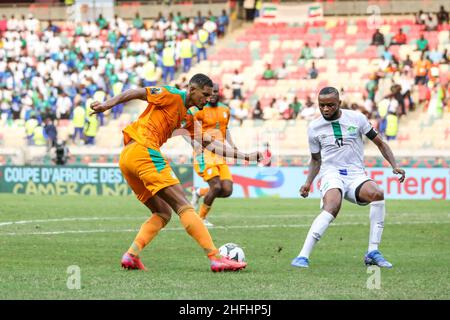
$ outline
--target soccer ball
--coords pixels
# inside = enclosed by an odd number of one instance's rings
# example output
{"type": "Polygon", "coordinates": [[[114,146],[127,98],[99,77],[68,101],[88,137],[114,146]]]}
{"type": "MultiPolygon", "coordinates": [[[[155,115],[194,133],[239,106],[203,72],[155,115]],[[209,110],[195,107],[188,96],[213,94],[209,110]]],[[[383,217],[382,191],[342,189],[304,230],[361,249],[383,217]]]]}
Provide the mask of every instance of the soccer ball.
{"type": "Polygon", "coordinates": [[[231,259],[240,262],[244,262],[245,260],[245,255],[243,249],[238,245],[234,243],[226,243],[219,248],[219,252],[222,256],[226,256],[231,259]]]}

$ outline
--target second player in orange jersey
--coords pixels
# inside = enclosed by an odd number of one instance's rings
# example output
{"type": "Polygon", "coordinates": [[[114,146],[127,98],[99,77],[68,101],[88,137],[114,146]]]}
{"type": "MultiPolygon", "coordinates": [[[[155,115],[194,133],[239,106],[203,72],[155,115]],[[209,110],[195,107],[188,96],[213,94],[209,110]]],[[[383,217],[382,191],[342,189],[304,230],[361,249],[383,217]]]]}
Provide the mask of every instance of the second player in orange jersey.
{"type": "MultiPolygon", "coordinates": [[[[224,158],[209,151],[196,148],[194,155],[194,168],[196,172],[204,181],[208,183],[209,188],[198,188],[193,191],[192,204],[197,207],[200,198],[204,195],[204,199],[199,211],[199,215],[207,227],[214,226],[206,218],[210,210],[213,203],[216,198],[227,198],[232,194],[233,188],[232,174],[224,158]]],[[[223,143],[227,142],[232,148],[236,149],[231,137],[228,127],[230,116],[230,112],[229,107],[219,101],[219,84],[214,84],[210,101],[202,110],[194,112],[194,119],[201,123],[202,127],[202,132],[207,134],[214,139],[223,143]]]]}

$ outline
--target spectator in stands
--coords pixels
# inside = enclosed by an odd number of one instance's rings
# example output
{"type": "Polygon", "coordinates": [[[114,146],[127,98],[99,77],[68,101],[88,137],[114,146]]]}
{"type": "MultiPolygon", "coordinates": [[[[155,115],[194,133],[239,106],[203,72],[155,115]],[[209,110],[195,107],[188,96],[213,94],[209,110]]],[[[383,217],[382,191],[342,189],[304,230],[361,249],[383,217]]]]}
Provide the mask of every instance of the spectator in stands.
{"type": "Polygon", "coordinates": [[[435,31],[437,30],[438,22],[436,17],[432,17],[434,16],[430,13],[429,12],[427,20],[425,22],[425,30],[428,31],[435,31]]]}
{"type": "Polygon", "coordinates": [[[57,119],[69,119],[72,109],[72,101],[65,91],[60,90],[60,96],[57,98],[56,103],[56,115],[57,119]]]}
{"type": "Polygon", "coordinates": [[[325,58],[325,51],[324,47],[321,46],[320,42],[317,42],[315,47],[312,52],[312,55],[314,59],[321,59],[325,58]]]}
{"type": "Polygon", "coordinates": [[[391,45],[403,45],[407,43],[407,38],[405,34],[403,32],[402,28],[399,28],[398,33],[394,35],[393,39],[392,37],[391,45]]]}
{"type": "Polygon", "coordinates": [[[96,21],[97,26],[101,29],[107,29],[108,25],[108,23],[104,17],[103,17],[101,13],[96,21]]]}
{"type": "Polygon", "coordinates": [[[287,78],[288,74],[289,73],[287,69],[286,64],[287,63],[283,62],[281,68],[278,69],[276,74],[276,78],[279,79],[283,79],[287,78]]]}
{"type": "Polygon", "coordinates": [[[211,15],[205,22],[203,26],[203,27],[207,32],[208,30],[209,36],[208,41],[210,45],[214,45],[216,41],[217,35],[217,28],[216,17],[212,16],[212,13],[211,15]]]}
{"type": "Polygon", "coordinates": [[[278,116],[279,114],[275,106],[276,106],[276,100],[277,99],[273,98],[270,104],[263,109],[263,116],[264,120],[274,120],[278,119],[278,116]]]}
{"type": "Polygon", "coordinates": [[[6,15],[5,16],[3,13],[2,18],[0,21],[0,36],[2,36],[4,32],[8,31],[7,30],[7,23],[8,21],[6,15]]]}
{"type": "Polygon", "coordinates": [[[182,61],[183,65],[183,72],[187,73],[190,70],[192,62],[193,54],[193,45],[190,39],[189,38],[187,33],[184,33],[184,39],[181,41],[179,49],[180,51],[179,55],[182,61]]]}
{"type": "Polygon", "coordinates": [[[413,67],[413,62],[410,58],[410,56],[411,55],[407,54],[405,59],[406,60],[402,61],[402,68],[408,68],[412,69],[413,67]]]}
{"type": "Polygon", "coordinates": [[[289,106],[290,112],[292,114],[292,118],[297,118],[303,107],[300,101],[299,101],[297,96],[296,96],[289,106]]]}
{"type": "Polygon", "coordinates": [[[397,114],[389,111],[386,117],[386,125],[385,134],[386,138],[388,141],[393,140],[395,140],[398,132],[398,126],[399,120],[397,114]]]}
{"type": "Polygon", "coordinates": [[[47,144],[47,138],[45,134],[44,128],[41,123],[34,128],[33,135],[33,144],[36,146],[46,146],[47,144]]]}
{"type": "Polygon", "coordinates": [[[275,73],[273,69],[271,68],[271,64],[268,63],[266,66],[266,68],[263,73],[263,79],[266,80],[270,80],[275,79],[275,73]]]}
{"type": "Polygon", "coordinates": [[[135,14],[135,18],[133,20],[132,24],[134,28],[138,29],[142,29],[144,27],[144,23],[138,12],[135,14]]]}
{"type": "Polygon", "coordinates": [[[278,99],[277,104],[276,102],[276,107],[281,118],[286,120],[291,118],[290,113],[289,104],[287,100],[287,97],[283,97],[282,99],[278,99]]]}
{"type": "Polygon", "coordinates": [[[255,105],[252,111],[252,119],[262,119],[263,117],[263,111],[261,106],[261,102],[258,100],[255,105]]]}
{"type": "Polygon", "coordinates": [[[27,141],[28,146],[29,145],[33,145],[33,138],[34,130],[39,124],[38,120],[37,120],[36,116],[32,115],[25,123],[25,129],[27,141]]]}
{"type": "Polygon", "coordinates": [[[382,45],[384,46],[385,45],[385,41],[384,36],[380,31],[379,29],[376,29],[375,33],[372,36],[372,40],[371,45],[379,46],[382,45]]]}
{"type": "Polygon", "coordinates": [[[218,18],[218,35],[219,37],[223,37],[226,32],[227,27],[228,29],[229,22],[229,18],[225,9],[224,10],[223,8],[222,13],[218,18]]]}
{"type": "Polygon", "coordinates": [[[237,69],[235,69],[234,74],[232,78],[233,99],[242,99],[242,88],[244,81],[242,76],[237,69]]]}
{"type": "Polygon", "coordinates": [[[437,46],[432,50],[428,52],[428,57],[430,61],[434,64],[438,64],[445,63],[444,60],[444,56],[442,52],[439,52],[437,46]]]}
{"type": "Polygon", "coordinates": [[[318,76],[318,71],[316,67],[315,66],[315,62],[312,62],[312,64],[308,71],[308,78],[311,79],[316,79],[318,76]]]}
{"type": "Polygon", "coordinates": [[[88,145],[94,145],[95,143],[95,138],[97,133],[98,127],[98,121],[97,116],[98,115],[95,114],[91,115],[87,115],[86,120],[83,133],[84,133],[85,140],[85,144],[88,145]]]}
{"type": "Polygon", "coordinates": [[[428,81],[428,72],[431,66],[430,62],[425,58],[425,54],[423,51],[422,53],[419,60],[415,63],[414,71],[415,75],[415,85],[422,84],[420,85],[425,85],[428,81]]]}
{"type": "Polygon", "coordinates": [[[437,12],[436,17],[437,15],[438,24],[448,24],[449,22],[449,14],[444,8],[444,6],[440,6],[440,10],[437,12]]]}
{"type": "Polygon", "coordinates": [[[225,104],[228,104],[231,99],[233,99],[233,89],[227,84],[226,84],[223,89],[222,94],[223,99],[225,104]]]}
{"type": "Polygon", "coordinates": [[[370,75],[370,79],[367,83],[366,86],[367,98],[374,102],[375,100],[375,96],[378,89],[378,78],[376,74],[374,73],[370,75]]]}
{"type": "Polygon", "coordinates": [[[57,140],[57,130],[53,122],[52,118],[47,117],[45,121],[44,131],[47,138],[47,147],[49,151],[52,147],[55,147],[57,140]]]}
{"type": "Polygon", "coordinates": [[[205,22],[205,18],[202,15],[201,11],[199,11],[198,10],[197,15],[194,19],[194,21],[195,25],[199,28],[203,26],[205,22]]]}
{"type": "Polygon", "coordinates": [[[382,56],[385,60],[390,62],[391,61],[392,61],[393,56],[391,52],[389,51],[389,47],[387,46],[385,46],[383,51],[382,56]]]}
{"type": "Polygon", "coordinates": [[[79,140],[83,139],[83,129],[84,131],[86,113],[85,108],[80,105],[78,105],[78,106],[74,108],[73,114],[72,123],[74,130],[72,139],[75,144],[77,137],[78,136],[79,136],[79,140]]]}
{"type": "Polygon", "coordinates": [[[404,69],[401,74],[399,81],[399,84],[401,87],[402,100],[408,99],[409,105],[409,110],[413,111],[414,109],[414,102],[412,98],[412,90],[414,83],[414,81],[410,73],[412,69],[404,69]]]}
{"type": "Polygon", "coordinates": [[[427,19],[428,19],[428,15],[421,10],[419,10],[419,11],[416,15],[416,24],[423,25],[424,25],[427,19]]]}
{"type": "Polygon", "coordinates": [[[399,84],[393,84],[391,87],[391,89],[392,97],[397,100],[399,108],[398,109],[398,116],[401,117],[402,115],[406,115],[405,103],[404,102],[404,97],[402,93],[402,86],[399,84]]]}
{"type": "Polygon", "coordinates": [[[207,59],[207,54],[206,50],[208,43],[209,37],[209,33],[202,27],[198,29],[197,28],[196,37],[197,58],[197,62],[201,62],[201,56],[203,57],[203,61],[207,59]]]}
{"type": "Polygon", "coordinates": [[[431,92],[430,95],[430,99],[427,108],[427,112],[428,116],[432,119],[439,119],[442,117],[444,104],[445,92],[443,86],[438,82],[440,81],[430,81],[429,83],[429,87],[431,92]]]}
{"type": "Polygon", "coordinates": [[[424,38],[424,34],[421,34],[419,39],[416,42],[417,50],[423,52],[428,50],[428,40],[424,38]]]}
{"type": "Polygon", "coordinates": [[[312,51],[307,41],[304,45],[304,46],[301,51],[301,53],[299,59],[300,60],[307,60],[312,59],[312,51]]]}
{"type": "Polygon", "coordinates": [[[305,107],[301,110],[300,114],[300,118],[305,120],[310,121],[316,118],[317,114],[317,109],[312,100],[310,96],[308,96],[306,101],[305,103],[305,107]]]}
{"type": "Polygon", "coordinates": [[[168,78],[170,75],[170,81],[173,81],[175,76],[175,51],[171,43],[167,43],[167,44],[162,53],[163,67],[163,81],[168,84],[168,78]]]}
{"type": "Polygon", "coordinates": [[[242,125],[243,121],[244,120],[248,118],[248,111],[245,107],[244,103],[242,101],[238,101],[240,102],[238,107],[236,108],[232,108],[231,112],[231,116],[235,119],[238,120],[240,125],[242,125]]]}

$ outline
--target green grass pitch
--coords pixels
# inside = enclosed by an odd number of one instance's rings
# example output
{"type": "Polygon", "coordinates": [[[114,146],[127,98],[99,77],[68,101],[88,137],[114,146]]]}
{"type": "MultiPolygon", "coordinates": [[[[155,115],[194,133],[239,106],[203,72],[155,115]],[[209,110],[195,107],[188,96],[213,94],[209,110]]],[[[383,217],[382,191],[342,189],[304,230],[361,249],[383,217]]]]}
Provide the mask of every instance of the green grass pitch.
{"type": "Polygon", "coordinates": [[[386,258],[395,265],[391,270],[381,269],[380,289],[367,289],[367,281],[372,275],[363,264],[363,255],[367,249],[369,222],[369,207],[361,207],[345,202],[339,215],[312,253],[310,268],[305,270],[291,267],[290,262],[298,253],[311,223],[318,212],[319,200],[291,199],[217,199],[209,218],[217,227],[210,230],[216,246],[229,242],[239,243],[244,249],[248,263],[247,269],[238,273],[212,273],[204,253],[185,232],[176,216],[143,253],[142,258],[150,272],[127,271],[120,269],[120,257],[133,240],[137,230],[148,215],[147,209],[132,197],[23,196],[2,194],[0,200],[0,299],[256,299],[450,299],[450,203],[443,201],[387,201],[387,213],[381,249],[386,258]],[[68,277],[67,268],[73,265],[80,266],[81,290],[71,290],[67,288],[68,277]]]}

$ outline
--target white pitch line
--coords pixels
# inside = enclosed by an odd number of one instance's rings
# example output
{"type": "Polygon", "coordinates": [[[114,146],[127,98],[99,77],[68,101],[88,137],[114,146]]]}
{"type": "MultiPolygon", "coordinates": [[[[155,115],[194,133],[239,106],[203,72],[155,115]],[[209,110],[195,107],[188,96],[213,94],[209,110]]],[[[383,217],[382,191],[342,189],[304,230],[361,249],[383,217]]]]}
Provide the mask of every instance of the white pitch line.
{"type": "MultiPolygon", "coordinates": [[[[127,216],[120,217],[80,217],[58,218],[46,219],[26,220],[12,221],[0,222],[0,227],[12,225],[18,225],[38,223],[56,222],[79,221],[87,221],[110,220],[144,220],[148,218],[144,216],[139,217],[127,216]]],[[[289,214],[267,215],[253,215],[245,216],[247,215],[238,216],[218,214],[213,216],[216,218],[223,218],[250,219],[273,218],[312,218],[317,217],[318,214],[289,214]]],[[[415,217],[413,216],[423,217],[428,214],[434,214],[432,213],[421,213],[419,214],[403,213],[398,214],[390,215],[391,218],[402,216],[415,217]]],[[[356,217],[367,218],[364,214],[350,214],[341,213],[338,217],[356,217]]],[[[448,215],[450,218],[450,213],[448,215]]]]}
{"type": "Polygon", "coordinates": [[[144,219],[146,218],[130,217],[76,217],[72,218],[64,218],[46,219],[30,220],[12,221],[4,222],[0,222],[0,227],[9,225],[22,224],[42,223],[51,222],[77,221],[84,221],[105,220],[118,220],[139,219],[144,219]]]}
{"type": "MultiPolygon", "coordinates": [[[[37,235],[50,235],[71,234],[94,233],[114,233],[133,232],[137,232],[137,229],[127,229],[117,230],[96,229],[92,230],[73,230],[57,231],[41,232],[19,233],[14,232],[12,233],[0,233],[0,236],[12,236],[37,235]]],[[[311,224],[282,224],[278,225],[260,225],[238,226],[215,226],[210,229],[221,229],[225,230],[230,229],[259,229],[282,228],[307,228],[311,226],[311,224]]],[[[391,222],[386,225],[406,225],[429,224],[450,224],[450,221],[410,221],[406,222],[391,222]]],[[[359,225],[367,226],[370,223],[352,222],[344,222],[342,223],[331,224],[330,226],[335,227],[339,227],[359,225]]],[[[184,231],[184,228],[179,227],[177,228],[166,228],[161,231],[184,231]]]]}

